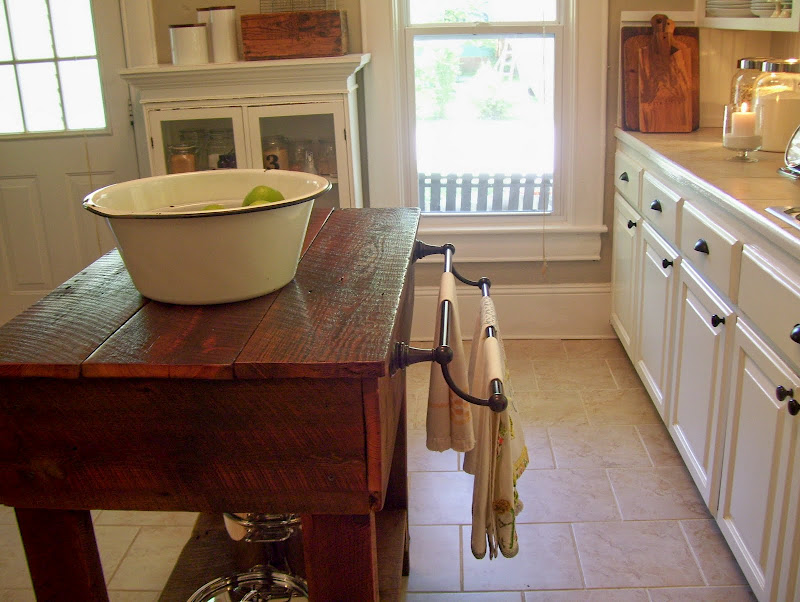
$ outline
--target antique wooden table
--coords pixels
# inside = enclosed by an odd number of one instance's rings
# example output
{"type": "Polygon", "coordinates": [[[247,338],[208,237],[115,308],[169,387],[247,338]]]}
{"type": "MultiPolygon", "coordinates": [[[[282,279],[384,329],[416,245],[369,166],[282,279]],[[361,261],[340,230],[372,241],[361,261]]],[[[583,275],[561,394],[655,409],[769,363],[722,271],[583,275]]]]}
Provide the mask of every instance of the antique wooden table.
{"type": "Polygon", "coordinates": [[[390,370],[395,341],[408,341],[413,305],[413,250],[419,214],[415,209],[314,210],[296,278],[281,290],[250,301],[214,306],[178,306],[149,301],[137,293],[116,251],[108,253],[0,329],[0,503],[14,506],[38,600],[108,600],[89,509],[231,512],[300,513],[303,519],[303,545],[311,600],[378,600],[378,544],[382,517],[402,515],[402,531],[390,554],[407,562],[406,503],[405,372],[390,370]]]}

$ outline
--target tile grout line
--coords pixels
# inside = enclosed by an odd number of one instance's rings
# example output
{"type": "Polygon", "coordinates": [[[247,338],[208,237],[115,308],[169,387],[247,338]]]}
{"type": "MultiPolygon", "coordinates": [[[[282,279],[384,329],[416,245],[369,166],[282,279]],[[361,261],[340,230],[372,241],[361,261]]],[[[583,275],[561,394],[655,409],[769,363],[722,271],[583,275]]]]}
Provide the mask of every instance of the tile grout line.
{"type": "Polygon", "coordinates": [[[619,514],[619,519],[622,523],[625,521],[620,501],[616,491],[614,487],[613,482],[609,473],[610,468],[606,467],[604,470],[606,474],[606,477],[609,483],[610,488],[615,501],[616,506],[619,514]]]}
{"type": "Polygon", "coordinates": [[[574,523],[570,522],[569,525],[572,542],[578,564],[579,569],[581,577],[582,589],[586,590],[587,588],[586,579],[582,560],[577,541],[577,536],[575,532],[574,523]]]}
{"type": "Polygon", "coordinates": [[[677,522],[680,530],[688,547],[698,569],[700,573],[702,579],[705,586],[710,586],[710,582],[704,572],[697,554],[689,539],[683,524],[683,521],[679,519],[677,522]]]}
{"type": "Polygon", "coordinates": [[[643,438],[641,432],[638,427],[641,425],[633,425],[635,429],[637,436],[647,455],[648,459],[651,463],[651,468],[657,468],[656,464],[651,455],[647,445],[643,438]]]}
{"type": "Polygon", "coordinates": [[[108,587],[118,571],[126,557],[141,532],[142,525],[129,525],[132,526],[136,526],[136,531],[134,536],[126,548],[113,572],[109,577],[106,582],[106,587],[108,590],[108,587]]]}

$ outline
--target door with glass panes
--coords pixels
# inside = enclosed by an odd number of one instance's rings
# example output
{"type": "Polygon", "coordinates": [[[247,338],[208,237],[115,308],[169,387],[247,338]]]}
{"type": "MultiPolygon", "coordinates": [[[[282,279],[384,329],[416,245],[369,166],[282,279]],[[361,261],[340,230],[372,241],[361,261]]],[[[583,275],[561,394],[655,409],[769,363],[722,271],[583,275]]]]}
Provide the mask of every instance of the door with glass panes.
{"type": "Polygon", "coordinates": [[[125,65],[119,3],[84,0],[5,0],[0,15],[0,325],[116,245],[105,221],[81,208],[83,196],[102,186],[139,177],[127,85],[117,75],[125,65]]]}

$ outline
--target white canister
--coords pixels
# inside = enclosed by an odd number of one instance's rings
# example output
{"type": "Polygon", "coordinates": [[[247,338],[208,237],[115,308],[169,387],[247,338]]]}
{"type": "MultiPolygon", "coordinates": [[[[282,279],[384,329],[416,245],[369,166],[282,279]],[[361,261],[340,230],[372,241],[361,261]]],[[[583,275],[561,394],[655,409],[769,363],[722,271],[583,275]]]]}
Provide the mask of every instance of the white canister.
{"type": "Polygon", "coordinates": [[[236,19],[236,13],[235,6],[217,6],[209,8],[211,29],[211,42],[213,62],[218,63],[234,62],[238,61],[238,49],[236,19]]]}
{"type": "Polygon", "coordinates": [[[206,24],[181,24],[179,25],[169,25],[172,59],[173,65],[185,65],[204,64],[209,62],[209,58],[206,28],[206,24]]]}
{"type": "Polygon", "coordinates": [[[785,153],[789,140],[800,123],[800,61],[796,59],[771,59],[762,64],[762,74],[756,81],[754,88],[754,97],[757,109],[760,113],[762,140],[762,151],[785,153]]]}
{"type": "Polygon", "coordinates": [[[210,8],[206,7],[204,8],[196,8],[196,20],[198,24],[204,24],[206,25],[208,45],[208,51],[209,59],[213,59],[213,50],[211,37],[210,8]]]}

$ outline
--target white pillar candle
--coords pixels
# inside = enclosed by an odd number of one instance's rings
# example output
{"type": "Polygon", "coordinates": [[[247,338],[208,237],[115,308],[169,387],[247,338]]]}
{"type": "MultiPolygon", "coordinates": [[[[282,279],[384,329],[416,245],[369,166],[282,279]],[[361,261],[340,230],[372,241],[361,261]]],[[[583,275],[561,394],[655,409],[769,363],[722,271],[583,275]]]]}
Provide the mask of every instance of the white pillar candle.
{"type": "Polygon", "coordinates": [[[178,65],[184,65],[203,64],[208,63],[208,52],[206,28],[206,24],[187,24],[183,25],[173,25],[169,26],[172,57],[173,64],[178,65]]]}
{"type": "Polygon", "coordinates": [[[238,61],[238,46],[236,30],[236,15],[235,6],[210,7],[211,39],[211,43],[213,55],[213,62],[218,63],[234,62],[238,61]]]}
{"type": "Polygon", "coordinates": [[[756,134],[756,116],[754,111],[747,111],[747,104],[744,103],[741,111],[733,112],[731,116],[731,134],[738,137],[753,136],[756,134]]]}

